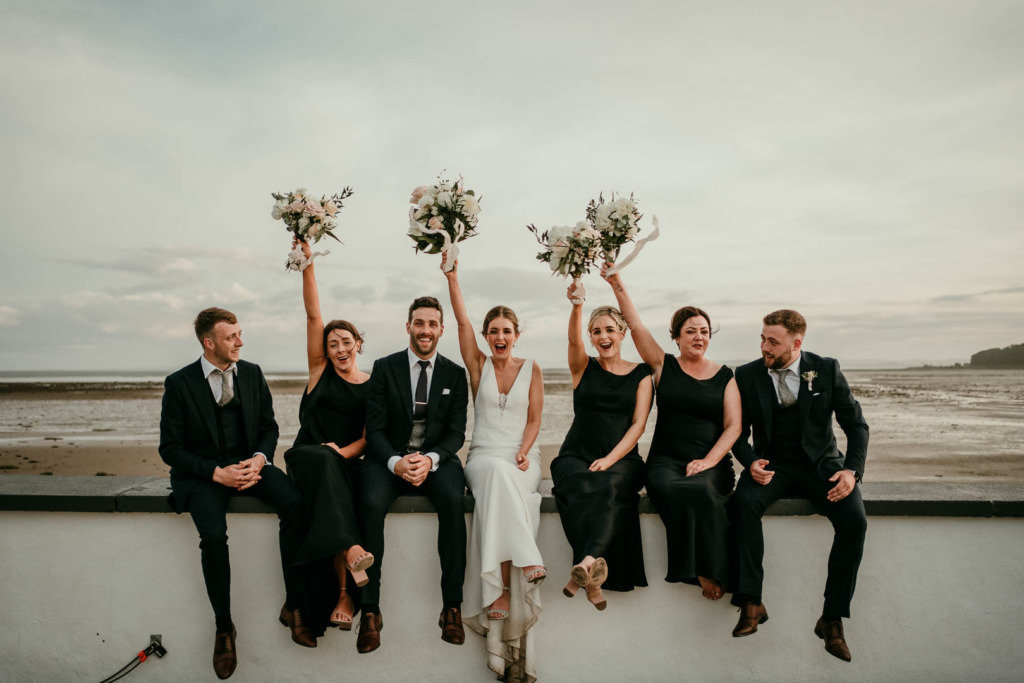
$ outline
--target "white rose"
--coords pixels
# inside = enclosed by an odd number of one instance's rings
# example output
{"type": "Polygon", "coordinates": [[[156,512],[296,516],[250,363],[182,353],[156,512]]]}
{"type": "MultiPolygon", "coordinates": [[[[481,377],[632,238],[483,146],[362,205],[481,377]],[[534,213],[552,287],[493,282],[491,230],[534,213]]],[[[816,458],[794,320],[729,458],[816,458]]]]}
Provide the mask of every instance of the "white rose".
{"type": "Polygon", "coordinates": [[[272,218],[275,220],[281,219],[283,214],[282,209],[278,204],[275,204],[272,209],[272,218]]]}
{"type": "Polygon", "coordinates": [[[468,216],[477,216],[480,212],[480,207],[475,198],[469,195],[463,195],[460,199],[463,212],[468,216]]]}
{"type": "Polygon", "coordinates": [[[306,216],[302,216],[298,223],[298,228],[302,229],[306,228],[309,224],[309,218],[306,216]]]}
{"type": "Polygon", "coordinates": [[[454,203],[454,196],[452,192],[446,190],[438,193],[436,203],[440,206],[446,208],[451,208],[454,203]]]}
{"type": "Polygon", "coordinates": [[[418,201],[418,205],[421,207],[427,207],[434,203],[434,196],[429,193],[425,193],[418,201]]]}
{"type": "Polygon", "coordinates": [[[300,188],[295,190],[293,194],[297,197],[305,197],[307,190],[306,188],[300,188]]]}

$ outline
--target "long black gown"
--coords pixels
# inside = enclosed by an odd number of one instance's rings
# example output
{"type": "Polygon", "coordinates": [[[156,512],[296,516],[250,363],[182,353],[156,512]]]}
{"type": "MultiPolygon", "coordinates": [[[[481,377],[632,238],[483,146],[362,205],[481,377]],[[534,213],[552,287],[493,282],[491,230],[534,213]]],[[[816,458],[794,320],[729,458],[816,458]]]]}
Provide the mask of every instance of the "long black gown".
{"type": "Polygon", "coordinates": [[[674,356],[666,354],[661,377],[656,392],[658,412],[655,431],[647,461],[647,491],[666,527],[668,562],[666,581],[698,584],[697,576],[702,576],[724,584],[728,578],[727,527],[728,517],[725,504],[735,480],[731,455],[726,454],[716,466],[692,476],[686,476],[687,463],[705,457],[723,433],[724,392],[734,373],[724,365],[711,379],[699,380],[685,373],[674,356]]]}
{"type": "MultiPolygon", "coordinates": [[[[360,458],[343,459],[333,448],[322,444],[333,442],[340,448],[361,438],[364,432],[366,409],[366,385],[351,383],[340,377],[332,364],[328,363],[316,385],[302,396],[299,409],[300,428],[293,446],[285,454],[288,473],[302,494],[305,535],[295,557],[295,564],[306,565],[307,595],[307,619],[313,627],[325,627],[339,595],[332,561],[333,555],[361,543],[356,517],[356,496],[360,458]]],[[[359,605],[358,589],[350,578],[346,586],[355,606],[359,605]]]]}
{"type": "Polygon", "coordinates": [[[603,472],[589,472],[591,462],[608,455],[631,427],[639,382],[652,373],[649,365],[641,364],[625,375],[617,375],[602,368],[596,359],[591,357],[573,394],[574,420],[557,456],[552,462],[553,492],[564,531],[573,551],[573,564],[579,563],[586,555],[605,558],[609,569],[604,589],[626,591],[647,585],[644,566],[638,507],[638,493],[643,484],[644,465],[636,446],[623,458],[603,472]]]}

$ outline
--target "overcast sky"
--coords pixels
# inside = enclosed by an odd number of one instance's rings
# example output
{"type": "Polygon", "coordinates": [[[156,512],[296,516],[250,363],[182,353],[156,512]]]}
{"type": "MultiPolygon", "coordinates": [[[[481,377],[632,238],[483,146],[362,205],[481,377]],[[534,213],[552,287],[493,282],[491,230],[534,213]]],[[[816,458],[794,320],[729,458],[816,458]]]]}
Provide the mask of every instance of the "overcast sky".
{"type": "MultiPolygon", "coordinates": [[[[806,347],[855,367],[965,361],[975,350],[1024,342],[1024,8],[1017,2],[550,2],[108,3],[0,2],[0,181],[4,202],[0,256],[0,369],[175,369],[199,355],[190,320],[204,306],[221,305],[240,315],[247,358],[275,371],[304,367],[304,328],[299,275],[282,270],[289,241],[281,223],[270,219],[271,193],[303,186],[318,194],[352,185],[356,192],[340,216],[342,245],[317,264],[325,317],[352,319],[369,337],[363,365],[404,345],[405,308],[415,295],[431,294],[449,302],[436,257],[414,254],[406,234],[409,191],[447,169],[483,195],[479,235],[463,245],[460,271],[475,325],[492,304],[510,304],[522,319],[520,353],[553,368],[565,365],[566,283],[550,276],[525,225],[574,224],[598,191],[635,192],[647,217],[659,215],[663,236],[623,273],[656,337],[672,350],[666,327],[673,309],[691,303],[707,308],[718,331],[710,349],[715,358],[729,362],[756,357],[761,315],[779,307],[797,308],[810,320],[806,347]]],[[[595,274],[586,280],[589,306],[613,301],[607,287],[595,274]]],[[[453,324],[442,341],[442,353],[459,357],[453,324]]]]}

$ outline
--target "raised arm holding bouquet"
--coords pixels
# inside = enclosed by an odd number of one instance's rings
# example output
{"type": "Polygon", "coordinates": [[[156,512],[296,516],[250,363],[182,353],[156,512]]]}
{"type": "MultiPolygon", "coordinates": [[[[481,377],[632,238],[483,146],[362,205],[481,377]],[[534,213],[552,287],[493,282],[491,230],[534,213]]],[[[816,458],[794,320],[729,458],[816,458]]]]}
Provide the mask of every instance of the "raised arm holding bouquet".
{"type": "MultiPolygon", "coordinates": [[[[272,209],[272,217],[276,220],[282,220],[296,242],[315,243],[326,236],[341,242],[333,232],[337,226],[336,216],[343,206],[343,201],[354,193],[350,187],[346,187],[339,193],[335,193],[329,197],[325,195],[318,198],[308,195],[305,187],[286,194],[272,193],[275,203],[272,209]]],[[[286,270],[301,271],[318,256],[327,255],[329,251],[311,253],[307,258],[299,245],[295,245],[289,254],[285,265],[286,270]]]]}
{"type": "Polygon", "coordinates": [[[459,253],[457,243],[475,235],[480,211],[479,197],[474,190],[466,188],[463,180],[451,181],[439,178],[437,184],[417,187],[411,194],[409,214],[410,225],[408,235],[415,243],[415,250],[431,254],[447,253],[444,269],[447,273],[454,265],[459,253]]]}
{"type": "Polygon", "coordinates": [[[571,300],[574,305],[581,305],[585,299],[585,291],[580,280],[583,274],[589,273],[601,248],[601,234],[585,221],[580,221],[574,227],[566,226],[555,226],[541,233],[533,224],[526,226],[535,236],[544,249],[537,256],[538,260],[549,264],[553,274],[573,279],[571,300]]]}

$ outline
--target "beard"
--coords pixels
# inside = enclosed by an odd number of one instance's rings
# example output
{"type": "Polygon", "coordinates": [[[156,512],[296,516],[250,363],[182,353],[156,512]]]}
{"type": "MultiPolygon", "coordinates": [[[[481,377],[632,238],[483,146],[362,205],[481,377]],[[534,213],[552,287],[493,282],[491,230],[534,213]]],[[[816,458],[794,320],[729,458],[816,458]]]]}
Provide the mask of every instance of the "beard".
{"type": "Polygon", "coordinates": [[[434,352],[440,338],[436,335],[432,335],[430,342],[428,344],[427,348],[424,348],[423,345],[417,335],[410,335],[410,343],[414,351],[418,352],[419,354],[428,356],[434,352]]]}

